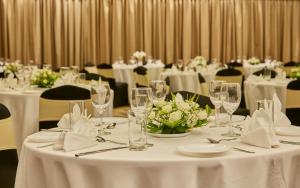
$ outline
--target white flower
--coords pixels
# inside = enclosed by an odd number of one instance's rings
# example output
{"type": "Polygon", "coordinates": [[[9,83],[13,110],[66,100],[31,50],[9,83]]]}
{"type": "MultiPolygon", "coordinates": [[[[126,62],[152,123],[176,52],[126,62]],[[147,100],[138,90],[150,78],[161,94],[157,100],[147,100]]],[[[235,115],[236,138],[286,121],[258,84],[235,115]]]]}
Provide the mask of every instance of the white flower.
{"type": "Polygon", "coordinates": [[[162,107],[162,112],[168,114],[166,113],[170,113],[172,110],[172,106],[169,104],[166,105],[162,107]]]}
{"type": "Polygon", "coordinates": [[[153,111],[151,111],[148,117],[151,121],[152,120],[155,118],[155,112],[153,111]]]}
{"type": "Polygon", "coordinates": [[[144,58],[145,56],[146,58],[146,53],[142,51],[137,51],[133,53],[133,57],[140,60],[144,58]]]}
{"type": "Polygon", "coordinates": [[[196,125],[198,118],[194,113],[192,113],[188,115],[187,121],[187,125],[190,127],[194,127],[196,125]]]}
{"type": "Polygon", "coordinates": [[[176,111],[171,113],[170,114],[169,121],[171,122],[175,122],[181,119],[182,117],[182,112],[178,111],[176,111]]]}
{"type": "Polygon", "coordinates": [[[205,110],[200,110],[197,115],[200,120],[203,120],[207,118],[207,114],[205,110]]]}
{"type": "Polygon", "coordinates": [[[190,105],[188,103],[181,101],[183,102],[177,102],[176,104],[179,110],[183,111],[187,111],[191,109],[190,105]]]}
{"type": "Polygon", "coordinates": [[[179,102],[183,102],[183,98],[181,94],[177,93],[175,97],[175,101],[176,103],[179,102]]]}
{"type": "Polygon", "coordinates": [[[161,107],[167,104],[167,102],[163,100],[153,100],[154,105],[157,107],[161,107]]]}
{"type": "Polygon", "coordinates": [[[49,83],[48,82],[48,80],[44,79],[43,82],[45,84],[49,83]]]}
{"type": "Polygon", "coordinates": [[[260,60],[254,57],[253,57],[249,59],[248,58],[248,63],[253,64],[251,65],[258,64],[260,63],[260,60]]]}

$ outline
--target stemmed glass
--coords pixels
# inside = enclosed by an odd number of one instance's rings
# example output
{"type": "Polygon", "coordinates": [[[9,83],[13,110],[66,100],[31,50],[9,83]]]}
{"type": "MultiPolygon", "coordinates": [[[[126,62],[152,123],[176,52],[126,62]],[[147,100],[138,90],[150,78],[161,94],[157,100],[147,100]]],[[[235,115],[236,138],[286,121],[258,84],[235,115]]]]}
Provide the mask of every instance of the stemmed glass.
{"type": "Polygon", "coordinates": [[[213,81],[209,82],[209,95],[210,99],[213,104],[215,108],[215,126],[219,126],[219,119],[220,109],[222,105],[221,94],[221,85],[226,82],[219,80],[211,80],[213,81]]]}
{"type": "Polygon", "coordinates": [[[153,103],[155,103],[161,100],[164,100],[166,96],[167,92],[166,83],[164,80],[152,80],[150,83],[150,87],[152,90],[153,103]]]}
{"type": "Polygon", "coordinates": [[[183,61],[184,60],[180,59],[178,60],[177,61],[177,65],[180,71],[181,69],[182,71],[183,65],[183,61]]]}
{"type": "Polygon", "coordinates": [[[149,112],[152,106],[152,89],[150,88],[134,88],[132,89],[131,102],[131,109],[136,113],[145,113],[149,112]]]}
{"type": "Polygon", "coordinates": [[[100,121],[98,125],[101,126],[101,129],[99,133],[100,135],[107,134],[111,134],[108,132],[104,132],[103,121],[103,114],[109,105],[110,103],[110,99],[111,95],[110,88],[109,84],[105,83],[101,84],[92,86],[91,91],[91,96],[92,104],[97,113],[100,115],[100,121]]]}
{"type": "Polygon", "coordinates": [[[230,127],[228,132],[221,135],[223,136],[232,137],[236,137],[241,135],[239,134],[234,132],[233,129],[232,116],[233,112],[237,109],[240,103],[241,99],[241,88],[239,83],[223,83],[221,87],[221,100],[223,101],[223,105],[225,109],[230,116],[230,127]]]}

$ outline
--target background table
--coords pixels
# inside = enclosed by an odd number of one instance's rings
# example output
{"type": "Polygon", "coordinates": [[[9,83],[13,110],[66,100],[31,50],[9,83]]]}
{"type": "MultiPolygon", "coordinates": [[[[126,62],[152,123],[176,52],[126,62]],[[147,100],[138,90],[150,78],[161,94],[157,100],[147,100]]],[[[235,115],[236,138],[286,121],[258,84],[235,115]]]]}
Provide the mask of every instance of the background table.
{"type": "MultiPolygon", "coordinates": [[[[18,153],[19,153],[22,147],[23,142],[27,136],[36,132],[39,130],[39,100],[40,96],[44,89],[40,89],[35,91],[30,89],[31,92],[25,91],[24,92],[20,91],[0,91],[0,103],[4,104],[9,110],[12,116],[13,123],[17,149],[18,153]]],[[[113,104],[112,102],[109,107],[105,113],[105,116],[112,116],[113,104]]],[[[111,96],[111,101],[113,101],[113,92],[111,96]]]]}
{"type": "Polygon", "coordinates": [[[245,100],[247,109],[249,109],[251,114],[256,110],[256,101],[258,100],[269,99],[273,99],[273,95],[276,93],[281,102],[282,106],[282,111],[285,112],[286,94],[287,90],[287,86],[288,84],[291,80],[278,81],[274,79],[270,80],[272,81],[260,81],[254,82],[256,81],[249,81],[247,79],[244,83],[244,88],[245,100]]]}
{"type": "MultiPolygon", "coordinates": [[[[299,146],[281,144],[279,148],[265,149],[242,144],[237,141],[226,142],[228,145],[232,145],[253,150],[256,154],[249,154],[234,150],[229,151],[226,155],[212,158],[189,157],[177,153],[176,148],[178,145],[191,143],[207,143],[206,138],[214,135],[218,135],[226,131],[224,128],[201,128],[193,131],[190,136],[179,138],[157,138],[149,137],[149,142],[154,144],[154,146],[145,151],[128,151],[128,149],[118,150],[75,158],[73,155],[79,151],[73,152],[53,151],[50,147],[42,148],[37,148],[38,145],[45,145],[25,141],[19,163],[16,180],[16,188],[38,188],[42,187],[61,188],[69,187],[76,188],[88,187],[91,188],[97,187],[108,188],[163,188],[167,187],[178,188],[262,188],[270,187],[275,188],[300,187],[300,179],[297,178],[300,171],[299,161],[300,155],[300,150],[299,146]]],[[[117,128],[113,130],[113,134],[127,141],[127,123],[122,124],[117,124],[117,128]]],[[[106,143],[99,143],[99,145],[94,147],[82,150],[80,152],[93,150],[117,145],[106,143]]],[[[293,138],[299,141],[300,138],[293,138]]]]}

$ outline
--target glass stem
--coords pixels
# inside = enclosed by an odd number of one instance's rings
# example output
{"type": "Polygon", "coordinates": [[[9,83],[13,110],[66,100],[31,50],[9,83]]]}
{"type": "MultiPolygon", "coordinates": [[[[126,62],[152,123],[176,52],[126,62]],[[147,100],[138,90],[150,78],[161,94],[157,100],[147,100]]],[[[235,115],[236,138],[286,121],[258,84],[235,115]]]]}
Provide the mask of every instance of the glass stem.
{"type": "Polygon", "coordinates": [[[219,107],[215,106],[215,126],[217,126],[218,128],[219,124],[219,120],[220,108],[222,107],[219,107]]]}
{"type": "Polygon", "coordinates": [[[230,118],[229,125],[230,123],[229,128],[229,132],[230,134],[235,132],[233,130],[232,115],[233,117],[232,113],[228,114],[230,115],[230,118]]]}

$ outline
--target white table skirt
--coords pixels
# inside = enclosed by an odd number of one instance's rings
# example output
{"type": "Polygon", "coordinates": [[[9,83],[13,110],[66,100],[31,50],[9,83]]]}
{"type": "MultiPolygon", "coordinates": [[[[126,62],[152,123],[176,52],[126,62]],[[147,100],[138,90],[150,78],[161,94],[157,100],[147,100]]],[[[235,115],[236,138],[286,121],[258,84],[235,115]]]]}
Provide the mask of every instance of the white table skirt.
{"type": "Polygon", "coordinates": [[[286,88],[289,82],[289,81],[279,83],[275,83],[277,82],[273,80],[271,81],[257,82],[253,82],[245,81],[244,84],[244,88],[245,100],[247,109],[249,109],[251,115],[256,109],[256,101],[258,100],[269,99],[269,100],[273,99],[273,95],[276,93],[282,104],[282,111],[285,112],[286,96],[287,89],[286,88]]]}
{"type": "Polygon", "coordinates": [[[255,72],[260,70],[264,68],[266,65],[265,63],[258,64],[256,65],[252,65],[248,63],[243,63],[244,73],[244,75],[246,79],[255,72]]]}
{"type": "Polygon", "coordinates": [[[161,78],[165,80],[168,76],[170,80],[170,90],[171,92],[182,91],[187,91],[201,94],[201,90],[200,83],[198,77],[198,73],[194,72],[183,72],[175,71],[177,72],[172,72],[168,71],[170,72],[164,72],[161,74],[161,78]]]}
{"type": "MultiPolygon", "coordinates": [[[[299,162],[300,156],[300,150],[299,146],[281,144],[280,148],[266,149],[256,147],[243,144],[238,141],[231,141],[226,143],[228,144],[255,151],[255,154],[249,154],[234,150],[229,151],[226,155],[217,157],[210,158],[190,157],[184,156],[176,152],[176,146],[189,143],[207,143],[206,138],[227,131],[223,128],[203,128],[193,131],[190,136],[179,138],[157,138],[149,137],[149,142],[154,144],[154,146],[145,151],[129,151],[128,149],[118,150],[75,158],[74,154],[78,152],[73,152],[53,151],[51,147],[37,148],[38,145],[45,145],[40,143],[30,143],[26,140],[23,147],[19,163],[16,179],[16,188],[39,188],[43,187],[60,188],[66,188],[70,187],[75,188],[94,188],[98,187],[105,188],[165,188],[169,187],[176,188],[271,188],[293,188],[300,187],[300,180],[298,177],[300,170],[299,162]]],[[[127,124],[118,124],[116,129],[113,130],[113,134],[126,138],[127,132],[127,124]]],[[[93,150],[117,145],[107,143],[100,143],[96,147],[80,150],[80,152],[93,150]]],[[[293,138],[299,141],[300,138],[293,138]]]]}
{"type": "MultiPolygon", "coordinates": [[[[26,137],[38,131],[39,129],[39,99],[41,94],[43,90],[38,90],[38,91],[30,93],[14,91],[0,91],[0,103],[4,104],[9,110],[11,114],[13,122],[16,143],[18,154],[22,148],[22,144],[26,137]]],[[[108,110],[105,112],[105,116],[112,116],[113,103],[111,103],[108,110]]],[[[112,94],[111,101],[113,101],[113,92],[112,94]]]]}

